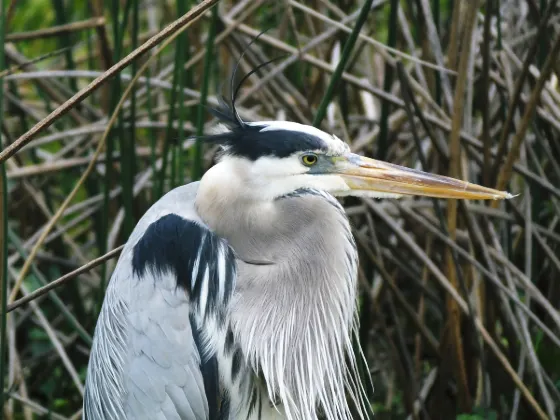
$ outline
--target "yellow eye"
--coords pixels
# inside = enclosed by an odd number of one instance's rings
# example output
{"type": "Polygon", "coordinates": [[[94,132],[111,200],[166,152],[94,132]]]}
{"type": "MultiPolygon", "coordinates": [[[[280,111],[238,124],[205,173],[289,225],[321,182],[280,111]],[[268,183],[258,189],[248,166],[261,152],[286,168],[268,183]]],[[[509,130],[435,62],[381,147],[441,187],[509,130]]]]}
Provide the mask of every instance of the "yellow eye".
{"type": "Polygon", "coordinates": [[[318,160],[318,159],[317,155],[313,154],[306,154],[301,157],[301,159],[302,161],[305,166],[312,166],[316,164],[318,160]]]}

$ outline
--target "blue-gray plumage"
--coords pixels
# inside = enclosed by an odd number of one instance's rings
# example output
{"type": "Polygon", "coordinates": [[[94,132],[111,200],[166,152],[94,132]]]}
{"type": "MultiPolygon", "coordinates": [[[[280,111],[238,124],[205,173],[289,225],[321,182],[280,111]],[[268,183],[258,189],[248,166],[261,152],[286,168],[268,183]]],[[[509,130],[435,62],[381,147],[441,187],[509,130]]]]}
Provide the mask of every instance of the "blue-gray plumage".
{"type": "Polygon", "coordinates": [[[213,234],[196,215],[193,205],[197,184],[190,184],[170,192],[147,212],[136,227],[119,260],[109,286],[97,327],[89,366],[84,407],[84,417],[95,419],[157,419],[203,419],[216,418],[219,388],[216,357],[212,354],[205,354],[205,341],[203,329],[198,323],[206,317],[224,317],[223,311],[232,295],[235,272],[235,264],[232,251],[226,241],[213,234]],[[221,271],[215,262],[220,259],[227,270],[221,271]]]}
{"type": "Polygon", "coordinates": [[[354,155],[343,141],[313,127],[281,121],[249,123],[225,117],[230,127],[206,139],[223,146],[221,160],[199,181],[174,189],[155,203],[141,219],[128,240],[111,278],[96,328],[88,369],[83,413],[87,420],[115,419],[186,420],[313,420],[321,416],[329,420],[347,420],[368,417],[368,409],[352,346],[352,334],[356,332],[357,251],[347,216],[335,196],[351,195],[377,197],[418,194],[437,197],[486,199],[510,198],[509,194],[460,181],[409,169],[354,155]]]}

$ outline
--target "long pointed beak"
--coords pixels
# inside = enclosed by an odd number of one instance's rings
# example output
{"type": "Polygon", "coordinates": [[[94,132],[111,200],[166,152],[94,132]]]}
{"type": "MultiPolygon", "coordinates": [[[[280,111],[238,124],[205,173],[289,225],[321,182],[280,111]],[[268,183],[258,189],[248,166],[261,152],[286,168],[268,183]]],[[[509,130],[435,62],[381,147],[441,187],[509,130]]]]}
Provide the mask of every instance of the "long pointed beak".
{"type": "Polygon", "coordinates": [[[441,198],[466,199],[509,199],[515,196],[507,192],[500,191],[448,177],[428,173],[389,163],[368,158],[353,154],[349,154],[336,160],[336,171],[341,176],[352,191],[365,193],[374,196],[376,192],[382,195],[390,194],[399,195],[414,195],[441,198]]]}

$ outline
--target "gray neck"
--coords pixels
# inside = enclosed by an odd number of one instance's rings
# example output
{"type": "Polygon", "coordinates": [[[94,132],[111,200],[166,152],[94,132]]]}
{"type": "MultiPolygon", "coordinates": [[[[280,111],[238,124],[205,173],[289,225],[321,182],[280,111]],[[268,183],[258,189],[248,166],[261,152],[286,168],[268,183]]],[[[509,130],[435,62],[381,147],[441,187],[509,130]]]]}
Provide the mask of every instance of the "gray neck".
{"type": "Polygon", "coordinates": [[[257,202],[240,199],[216,200],[204,200],[204,191],[200,189],[196,204],[198,212],[211,229],[228,241],[241,260],[248,261],[270,261],[271,265],[256,265],[239,261],[237,287],[231,310],[232,326],[239,344],[255,370],[264,375],[271,398],[278,397],[284,402],[284,408],[296,416],[291,418],[314,419],[314,406],[320,405],[327,414],[328,419],[350,419],[347,408],[338,404],[344,400],[345,386],[348,382],[344,362],[346,353],[351,352],[350,335],[354,319],[357,267],[357,254],[347,218],[341,206],[332,196],[321,192],[311,191],[280,198],[271,202],[257,202]]]}
{"type": "MultiPolygon", "coordinates": [[[[256,202],[239,199],[227,202],[227,206],[222,205],[223,201],[210,201],[197,198],[196,205],[199,214],[212,230],[228,241],[240,259],[241,273],[254,277],[261,273],[266,273],[268,278],[258,279],[266,283],[275,282],[279,287],[298,288],[301,284],[306,291],[311,289],[305,280],[312,281],[315,287],[329,286],[340,287],[346,273],[340,273],[341,267],[345,267],[356,255],[348,221],[343,209],[333,196],[316,191],[308,190],[267,202],[256,202]],[[259,262],[272,264],[260,266],[243,262],[259,262]]],[[[204,197],[204,191],[199,191],[199,197],[204,197]]],[[[239,280],[242,284],[245,280],[241,275],[239,280]]]]}

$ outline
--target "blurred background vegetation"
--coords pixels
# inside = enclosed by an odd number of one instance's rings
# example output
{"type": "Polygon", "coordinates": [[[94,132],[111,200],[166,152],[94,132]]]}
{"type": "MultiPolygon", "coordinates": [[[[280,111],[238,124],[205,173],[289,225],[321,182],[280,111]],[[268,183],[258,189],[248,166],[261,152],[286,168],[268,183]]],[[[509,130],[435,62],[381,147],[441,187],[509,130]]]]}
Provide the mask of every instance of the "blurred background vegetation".
{"type": "Polygon", "coordinates": [[[268,29],[248,50],[240,64],[240,77],[267,60],[278,59],[251,76],[240,91],[237,105],[246,119],[283,119],[315,124],[347,141],[356,152],[391,162],[454,176],[521,195],[506,202],[462,202],[424,199],[382,200],[344,199],[360,249],[360,340],[370,365],[374,388],[369,397],[377,419],[553,419],[560,415],[560,109],[559,73],[560,15],[555,0],[308,0],[223,0],[205,12],[180,35],[156,54],[160,42],[74,106],[24,144],[17,140],[69,98],[198,3],[190,0],[4,0],[1,20],[4,52],[0,53],[2,146],[19,145],[2,166],[0,248],[2,267],[2,345],[3,413],[5,419],[80,419],[83,386],[92,334],[115,258],[66,279],[61,286],[15,308],[12,303],[122,245],[143,212],[167,190],[200,177],[213,161],[215,149],[195,143],[188,136],[208,131],[214,123],[204,104],[216,105],[218,94],[227,95],[232,68],[250,41],[262,30],[268,29]]]}

